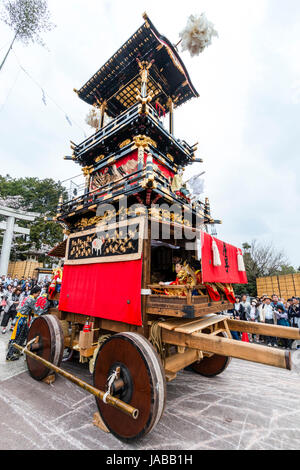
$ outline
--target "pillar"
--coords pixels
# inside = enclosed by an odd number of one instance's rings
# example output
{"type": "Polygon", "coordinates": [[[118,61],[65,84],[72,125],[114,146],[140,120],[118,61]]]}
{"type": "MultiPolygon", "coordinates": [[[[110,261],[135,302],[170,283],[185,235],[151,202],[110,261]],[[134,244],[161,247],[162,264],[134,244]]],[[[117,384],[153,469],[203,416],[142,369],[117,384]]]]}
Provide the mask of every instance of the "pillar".
{"type": "Polygon", "coordinates": [[[13,237],[15,220],[15,217],[11,216],[9,216],[6,221],[6,229],[4,233],[3,243],[2,248],[0,260],[0,275],[7,275],[11,249],[13,237]]]}

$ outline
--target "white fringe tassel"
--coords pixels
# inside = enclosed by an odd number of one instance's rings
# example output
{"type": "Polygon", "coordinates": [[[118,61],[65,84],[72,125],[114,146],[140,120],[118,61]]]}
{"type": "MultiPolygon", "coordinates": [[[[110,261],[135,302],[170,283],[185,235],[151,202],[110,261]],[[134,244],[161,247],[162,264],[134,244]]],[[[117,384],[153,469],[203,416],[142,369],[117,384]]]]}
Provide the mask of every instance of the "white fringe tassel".
{"type": "Polygon", "coordinates": [[[202,13],[200,16],[190,15],[186,26],[179,34],[182,40],[181,45],[183,51],[188,50],[191,56],[199,55],[203,50],[211,44],[213,36],[218,37],[218,33],[214,28],[214,26],[211,22],[207,20],[205,13],[202,13]]]}
{"type": "Polygon", "coordinates": [[[241,250],[238,250],[237,258],[238,270],[239,271],[243,271],[247,270],[245,268],[243,257],[241,250]]]}
{"type": "Polygon", "coordinates": [[[212,243],[213,257],[213,265],[216,266],[221,266],[221,261],[217,245],[214,239],[213,239],[212,243]]]}

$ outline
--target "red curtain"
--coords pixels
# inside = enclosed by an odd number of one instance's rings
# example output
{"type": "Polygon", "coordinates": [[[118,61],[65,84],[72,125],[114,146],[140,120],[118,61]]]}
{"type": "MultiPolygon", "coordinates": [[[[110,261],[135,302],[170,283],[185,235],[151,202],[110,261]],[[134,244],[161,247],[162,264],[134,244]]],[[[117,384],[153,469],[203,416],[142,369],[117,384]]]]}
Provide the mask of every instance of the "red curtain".
{"type": "Polygon", "coordinates": [[[142,259],[137,260],[111,263],[103,263],[75,265],[64,265],[63,274],[59,305],[59,310],[119,321],[139,326],[142,325],[141,310],[141,287],[142,259]]]}
{"type": "Polygon", "coordinates": [[[245,271],[238,271],[238,263],[237,258],[238,252],[238,248],[215,238],[204,232],[201,232],[201,248],[202,274],[203,282],[208,282],[212,283],[216,282],[234,284],[247,284],[247,276],[245,271]],[[213,239],[216,242],[220,257],[221,262],[221,266],[213,266],[213,254],[212,243],[213,239]]]}

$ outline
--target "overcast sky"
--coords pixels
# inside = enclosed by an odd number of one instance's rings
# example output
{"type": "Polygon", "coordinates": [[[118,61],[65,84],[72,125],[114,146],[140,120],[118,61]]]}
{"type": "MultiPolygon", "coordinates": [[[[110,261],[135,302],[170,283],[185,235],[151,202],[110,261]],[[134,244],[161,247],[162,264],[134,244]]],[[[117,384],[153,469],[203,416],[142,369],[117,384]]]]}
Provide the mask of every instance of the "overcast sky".
{"type": "MultiPolygon", "coordinates": [[[[203,164],[194,164],[187,173],[205,171],[205,196],[210,197],[212,216],[223,221],[222,226],[217,226],[218,238],[238,246],[255,239],[273,243],[277,249],[283,249],[293,266],[300,266],[299,234],[300,230],[299,204],[300,170],[299,157],[300,51],[300,0],[205,0],[201,1],[155,0],[131,0],[127,2],[119,0],[49,0],[49,6],[56,29],[43,35],[48,49],[35,45],[28,47],[16,42],[0,75],[0,174],[9,174],[13,177],[30,176],[63,180],[80,173],[80,167],[62,158],[71,153],[69,140],[80,143],[91,132],[84,119],[90,107],[80,100],[72,89],[79,89],[143,23],[142,15],[145,10],[159,32],[175,44],[179,39],[178,33],[185,27],[189,14],[205,13],[220,35],[200,56],[191,58],[188,52],[180,53],[200,97],[179,108],[175,115],[175,136],[192,144],[199,142],[197,157],[205,159],[203,164]],[[44,91],[46,101],[44,105],[41,87],[44,91]]],[[[0,24],[0,59],[4,57],[13,35],[9,28],[0,24]]]]}

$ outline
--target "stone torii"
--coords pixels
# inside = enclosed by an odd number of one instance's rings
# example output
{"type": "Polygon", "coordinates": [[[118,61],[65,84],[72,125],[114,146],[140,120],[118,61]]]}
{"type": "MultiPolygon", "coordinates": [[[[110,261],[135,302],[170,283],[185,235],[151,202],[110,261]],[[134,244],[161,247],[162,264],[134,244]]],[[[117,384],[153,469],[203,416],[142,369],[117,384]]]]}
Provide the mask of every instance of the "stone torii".
{"type": "Polygon", "coordinates": [[[0,205],[0,216],[4,216],[7,217],[6,221],[0,223],[0,230],[4,230],[4,235],[1,253],[0,262],[0,275],[7,275],[8,268],[13,237],[14,233],[21,234],[30,235],[30,229],[25,228],[21,227],[16,224],[16,220],[34,221],[40,214],[33,212],[27,212],[6,207],[0,205]]]}

